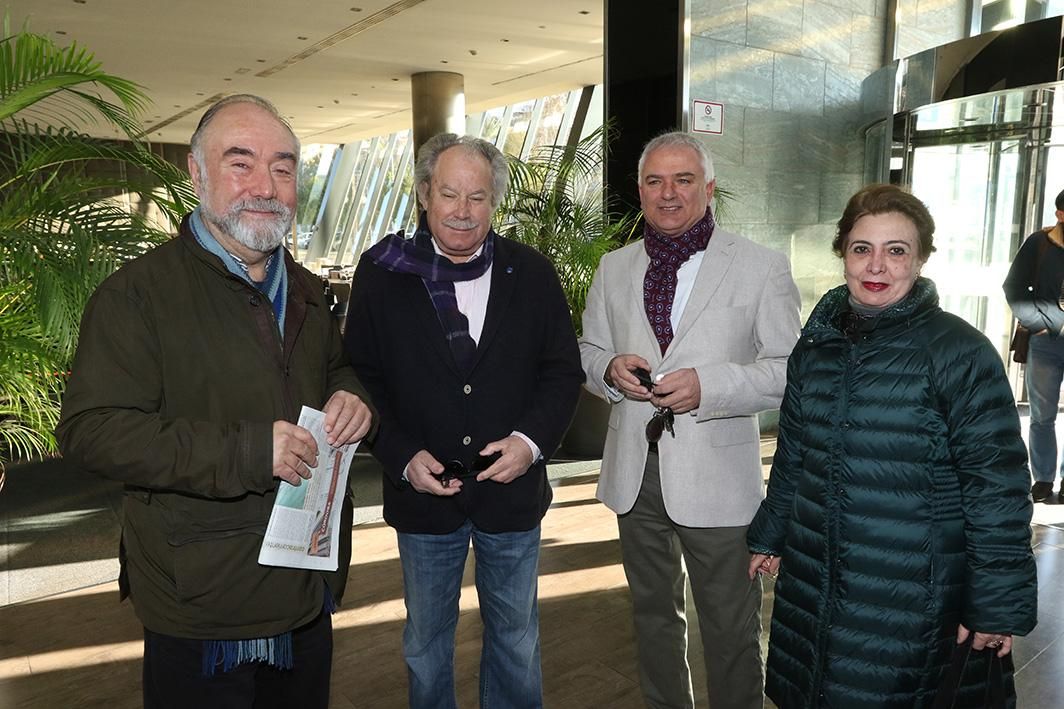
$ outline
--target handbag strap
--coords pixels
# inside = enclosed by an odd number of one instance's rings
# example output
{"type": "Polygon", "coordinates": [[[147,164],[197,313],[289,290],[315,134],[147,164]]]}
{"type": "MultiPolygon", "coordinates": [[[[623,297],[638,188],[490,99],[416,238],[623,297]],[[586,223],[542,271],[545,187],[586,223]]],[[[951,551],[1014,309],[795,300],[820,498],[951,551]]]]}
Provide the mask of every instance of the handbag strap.
{"type": "Polygon", "coordinates": [[[951,655],[950,663],[944,676],[934,701],[933,709],[954,709],[957,699],[958,690],[963,680],[964,669],[972,653],[972,638],[970,637],[966,642],[955,647],[951,655]]]}

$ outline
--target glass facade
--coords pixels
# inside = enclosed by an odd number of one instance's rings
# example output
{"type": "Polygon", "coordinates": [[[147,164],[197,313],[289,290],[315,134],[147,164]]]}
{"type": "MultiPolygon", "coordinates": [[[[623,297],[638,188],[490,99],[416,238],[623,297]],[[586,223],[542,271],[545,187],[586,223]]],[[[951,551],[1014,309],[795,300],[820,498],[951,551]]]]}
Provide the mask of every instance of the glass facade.
{"type": "MultiPolygon", "coordinates": [[[[356,263],[362,252],[383,236],[401,229],[409,231],[416,225],[417,202],[413,184],[414,157],[411,130],[406,130],[341,146],[314,144],[303,146],[300,170],[301,207],[297,227],[297,258],[303,261],[342,266],[356,263]]],[[[488,110],[466,117],[466,132],[492,142],[506,154],[527,158],[536,147],[567,142],[577,117],[581,90],[576,90],[488,110]]],[[[595,87],[578,139],[584,137],[602,124],[601,87],[595,87]]]]}

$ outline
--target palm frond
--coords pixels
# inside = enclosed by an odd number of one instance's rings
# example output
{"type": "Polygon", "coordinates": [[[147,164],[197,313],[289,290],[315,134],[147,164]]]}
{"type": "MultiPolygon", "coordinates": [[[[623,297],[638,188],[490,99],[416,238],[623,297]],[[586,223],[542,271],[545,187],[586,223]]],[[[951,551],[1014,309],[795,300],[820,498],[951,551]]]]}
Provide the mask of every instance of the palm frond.
{"type": "Polygon", "coordinates": [[[50,38],[24,31],[12,36],[6,22],[4,36],[0,41],[0,128],[7,130],[9,119],[23,112],[49,113],[48,124],[72,127],[94,120],[93,112],[97,113],[108,123],[117,126],[131,138],[138,134],[140,128],[134,118],[146,110],[147,100],[141,87],[133,82],[105,73],[91,53],[74,43],[67,47],[58,47],[50,38]],[[104,88],[119,100],[117,104],[104,98],[97,92],[104,88]]]}
{"type": "Polygon", "coordinates": [[[54,431],[66,372],[74,352],[81,314],[92,291],[118,266],[168,238],[182,216],[196,204],[196,197],[186,174],[135,139],[139,129],[136,119],[147,106],[147,97],[136,83],[105,73],[91,53],[75,44],[64,48],[26,29],[14,34],[5,15],[0,43],[0,480],[5,460],[41,455],[55,451],[54,431]],[[127,135],[131,140],[119,143],[89,138],[83,131],[92,123],[127,135]]]}
{"type": "Polygon", "coordinates": [[[527,160],[510,158],[510,190],[500,210],[499,233],[537,249],[554,263],[569,305],[575,329],[580,332],[580,320],[589,286],[599,261],[604,254],[628,241],[637,222],[637,215],[622,215],[613,212],[605,200],[602,185],[602,170],[606,153],[606,138],[610,129],[607,124],[575,145],[544,146],[534,150],[527,160]]]}

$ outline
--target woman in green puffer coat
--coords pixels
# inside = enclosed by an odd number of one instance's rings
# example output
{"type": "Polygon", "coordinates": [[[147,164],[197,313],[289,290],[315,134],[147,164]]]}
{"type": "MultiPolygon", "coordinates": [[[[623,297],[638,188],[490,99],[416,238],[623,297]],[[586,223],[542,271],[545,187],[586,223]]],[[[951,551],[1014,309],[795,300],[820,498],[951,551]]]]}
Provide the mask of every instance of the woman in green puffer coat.
{"type": "Polygon", "coordinates": [[[980,707],[990,656],[1004,657],[1007,705],[1016,705],[1010,658],[1013,635],[1028,633],[1036,624],[1036,570],[1030,546],[1031,504],[1026,454],[1014,401],[999,357],[985,337],[961,319],[940,309],[934,284],[919,273],[932,250],[933,220],[922,202],[892,185],[871,185],[852,196],[840,221],[833,249],[843,258],[846,284],[828,292],[816,306],[789,361],[777,446],[766,498],[749,529],[750,573],[777,573],[765,692],[782,709],[820,707],[913,709],[932,706],[956,645],[970,640],[972,649],[955,707],[980,707]]]}

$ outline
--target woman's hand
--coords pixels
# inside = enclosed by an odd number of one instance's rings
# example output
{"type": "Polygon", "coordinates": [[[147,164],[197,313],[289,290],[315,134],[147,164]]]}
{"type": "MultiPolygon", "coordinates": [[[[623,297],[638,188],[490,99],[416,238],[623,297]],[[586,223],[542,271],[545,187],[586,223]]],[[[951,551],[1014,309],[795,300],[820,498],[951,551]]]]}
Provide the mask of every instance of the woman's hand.
{"type": "MultiPolygon", "coordinates": [[[[997,657],[1003,657],[1009,654],[1012,648],[1012,636],[1008,634],[984,633],[976,631],[972,643],[973,650],[983,650],[984,648],[997,649],[997,657]]],[[[965,642],[971,633],[962,623],[958,628],[957,637],[957,644],[961,644],[965,642]]]]}
{"type": "Polygon", "coordinates": [[[753,581],[758,574],[762,575],[767,574],[776,577],[780,564],[780,560],[779,556],[754,553],[751,557],[748,573],[750,581],[753,581]]]}

